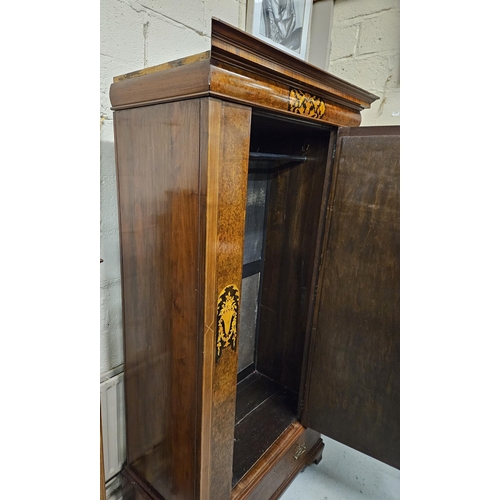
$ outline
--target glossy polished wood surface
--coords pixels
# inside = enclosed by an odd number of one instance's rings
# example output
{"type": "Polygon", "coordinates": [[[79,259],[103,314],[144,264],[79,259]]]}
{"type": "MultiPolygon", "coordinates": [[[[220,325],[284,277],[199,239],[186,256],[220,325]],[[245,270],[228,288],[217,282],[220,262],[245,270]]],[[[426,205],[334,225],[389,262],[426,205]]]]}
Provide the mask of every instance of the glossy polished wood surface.
{"type": "Polygon", "coordinates": [[[246,194],[251,112],[248,108],[214,99],[210,99],[203,105],[208,106],[209,124],[207,146],[208,151],[206,229],[205,300],[203,401],[202,466],[201,498],[226,499],[230,496],[231,486],[237,371],[237,351],[228,347],[222,350],[220,358],[216,360],[216,339],[219,326],[216,321],[217,314],[216,309],[218,298],[226,286],[233,285],[241,291],[246,194]]]}
{"type": "Polygon", "coordinates": [[[216,321],[217,298],[224,287],[231,285],[241,288],[242,258],[251,109],[209,98],[201,100],[190,100],[115,112],[115,120],[120,206],[125,353],[125,379],[127,411],[127,474],[133,478],[140,494],[161,498],[197,499],[202,498],[229,498],[231,487],[237,352],[226,348],[217,362],[215,358],[217,328],[216,321]]]}
{"type": "Polygon", "coordinates": [[[336,184],[332,195],[320,278],[316,325],[313,333],[303,423],[334,439],[395,467],[399,467],[399,180],[399,135],[393,135],[394,128],[367,128],[361,130],[340,129],[336,165],[336,184]]]}
{"type": "Polygon", "coordinates": [[[292,91],[299,88],[306,97],[307,102],[323,102],[325,111],[321,118],[315,116],[312,112],[308,114],[306,107],[302,108],[302,115],[305,119],[320,122],[328,122],[345,126],[358,126],[361,121],[360,111],[361,107],[356,106],[356,109],[340,105],[332,101],[331,96],[324,94],[319,94],[318,89],[309,87],[301,83],[292,81],[282,82],[261,76],[241,68],[236,72],[232,66],[220,64],[211,67],[210,94],[240,102],[255,107],[271,109],[280,113],[293,116],[300,111],[291,112],[292,91]]]}
{"type": "Polygon", "coordinates": [[[120,214],[125,365],[127,445],[127,463],[161,495],[167,498],[195,498],[197,474],[193,465],[198,459],[195,445],[198,428],[197,416],[200,396],[196,374],[200,362],[197,338],[202,328],[201,305],[199,291],[201,279],[196,264],[200,259],[200,207],[199,184],[200,138],[200,101],[192,100],[121,111],[114,116],[120,214]],[[190,144],[190,147],[178,148],[181,143],[190,144]]]}
{"type": "Polygon", "coordinates": [[[212,19],[211,51],[116,77],[109,92],[113,110],[186,98],[212,96],[292,116],[298,113],[305,120],[348,126],[360,125],[360,111],[369,107],[377,97],[322,70],[267,44],[243,31],[233,27],[216,19],[212,19]]]}
{"type": "Polygon", "coordinates": [[[114,77],[112,82],[117,82],[127,80],[141,76],[160,72],[169,69],[185,66],[192,63],[208,59],[210,58],[210,51],[207,51],[178,59],[168,62],[146,68],[114,77]]]}

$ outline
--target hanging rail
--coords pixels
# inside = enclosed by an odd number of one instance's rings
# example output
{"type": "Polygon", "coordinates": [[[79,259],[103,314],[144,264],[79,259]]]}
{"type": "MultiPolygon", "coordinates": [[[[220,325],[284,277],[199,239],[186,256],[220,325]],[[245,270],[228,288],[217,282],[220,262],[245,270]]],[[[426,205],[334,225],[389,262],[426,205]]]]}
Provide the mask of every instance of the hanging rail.
{"type": "Polygon", "coordinates": [[[251,160],[259,161],[280,160],[284,160],[296,162],[305,162],[308,158],[305,156],[292,155],[282,154],[265,153],[255,152],[250,152],[249,156],[251,160]]]}

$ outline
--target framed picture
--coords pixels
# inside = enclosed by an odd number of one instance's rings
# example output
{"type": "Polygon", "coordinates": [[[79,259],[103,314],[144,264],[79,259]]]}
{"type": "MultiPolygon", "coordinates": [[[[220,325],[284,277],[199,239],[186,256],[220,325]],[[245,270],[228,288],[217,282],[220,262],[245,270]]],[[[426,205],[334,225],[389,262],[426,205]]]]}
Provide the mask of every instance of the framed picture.
{"type": "Polygon", "coordinates": [[[301,59],[305,59],[307,54],[307,47],[311,17],[313,0],[248,0],[246,31],[272,45],[301,59]]]}

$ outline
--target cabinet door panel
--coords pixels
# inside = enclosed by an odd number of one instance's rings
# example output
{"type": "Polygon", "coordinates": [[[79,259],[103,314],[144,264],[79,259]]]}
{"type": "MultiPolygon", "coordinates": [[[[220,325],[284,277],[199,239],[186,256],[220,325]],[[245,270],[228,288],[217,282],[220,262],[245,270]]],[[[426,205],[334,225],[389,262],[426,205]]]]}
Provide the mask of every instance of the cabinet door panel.
{"type": "Polygon", "coordinates": [[[339,129],[335,172],[336,178],[332,193],[323,249],[314,326],[312,332],[302,421],[305,425],[394,467],[399,467],[399,176],[399,127],[369,127],[357,129],[339,129]]]}

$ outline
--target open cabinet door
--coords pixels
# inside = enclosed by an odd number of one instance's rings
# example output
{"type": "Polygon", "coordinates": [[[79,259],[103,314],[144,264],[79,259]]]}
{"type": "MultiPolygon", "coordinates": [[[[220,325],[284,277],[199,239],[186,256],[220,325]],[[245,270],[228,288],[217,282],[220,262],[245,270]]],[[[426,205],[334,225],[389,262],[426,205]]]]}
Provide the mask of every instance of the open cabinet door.
{"type": "Polygon", "coordinates": [[[334,175],[335,179],[329,203],[318,286],[315,314],[308,357],[306,381],[303,391],[303,410],[301,420],[304,425],[399,469],[400,400],[399,361],[399,127],[339,128],[334,175]]]}

